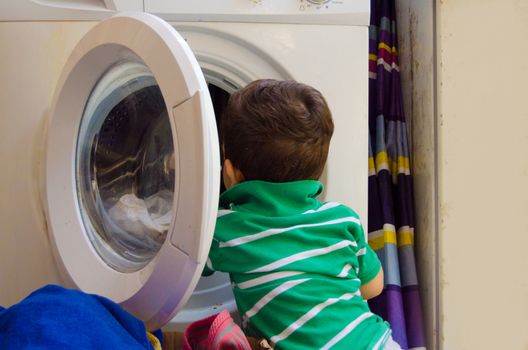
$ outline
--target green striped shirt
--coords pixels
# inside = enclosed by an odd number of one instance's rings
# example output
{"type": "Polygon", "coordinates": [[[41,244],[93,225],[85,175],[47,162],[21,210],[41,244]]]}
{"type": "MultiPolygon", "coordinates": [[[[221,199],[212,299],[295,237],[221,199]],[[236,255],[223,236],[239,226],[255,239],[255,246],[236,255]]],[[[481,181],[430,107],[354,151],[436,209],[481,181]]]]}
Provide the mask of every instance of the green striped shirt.
{"type": "Polygon", "coordinates": [[[248,181],[235,186],[221,195],[216,228],[207,268],[230,273],[235,298],[245,329],[255,336],[263,336],[272,342],[277,349],[380,349],[390,334],[390,327],[381,318],[370,312],[368,305],[361,296],[359,287],[373,279],[380,270],[380,261],[365,241],[362,225],[356,213],[346,206],[332,202],[322,203],[316,199],[322,191],[322,185],[319,181],[306,180],[286,183],[272,183],[261,181],[248,181]]]}

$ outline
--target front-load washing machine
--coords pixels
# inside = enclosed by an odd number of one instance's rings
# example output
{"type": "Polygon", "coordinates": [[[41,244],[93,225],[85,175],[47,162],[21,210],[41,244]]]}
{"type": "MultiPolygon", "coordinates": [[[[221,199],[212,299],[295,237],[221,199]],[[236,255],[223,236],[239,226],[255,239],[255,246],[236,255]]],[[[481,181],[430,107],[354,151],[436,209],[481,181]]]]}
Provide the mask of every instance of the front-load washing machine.
{"type": "Polygon", "coordinates": [[[368,0],[348,4],[338,1],[198,1],[190,2],[158,1],[131,2],[107,1],[37,1],[1,6],[0,47],[5,54],[0,63],[0,78],[4,84],[0,106],[2,162],[11,166],[1,177],[7,193],[13,190],[13,197],[5,196],[1,203],[2,252],[6,259],[0,270],[9,287],[0,291],[0,304],[8,305],[44,283],[59,283],[109,297],[146,322],[150,328],[181,329],[190,321],[208,316],[224,308],[235,311],[227,275],[219,274],[199,279],[213,233],[220,182],[220,162],[216,122],[230,93],[257,78],[295,79],[312,85],[324,93],[333,112],[335,131],[323,180],[326,197],[348,204],[366,219],[367,139],[367,86],[368,0]],[[90,22],[109,16],[109,2],[114,10],[131,9],[137,12],[117,15],[103,22],[90,22]],[[25,139],[30,147],[18,147],[25,139]]]}

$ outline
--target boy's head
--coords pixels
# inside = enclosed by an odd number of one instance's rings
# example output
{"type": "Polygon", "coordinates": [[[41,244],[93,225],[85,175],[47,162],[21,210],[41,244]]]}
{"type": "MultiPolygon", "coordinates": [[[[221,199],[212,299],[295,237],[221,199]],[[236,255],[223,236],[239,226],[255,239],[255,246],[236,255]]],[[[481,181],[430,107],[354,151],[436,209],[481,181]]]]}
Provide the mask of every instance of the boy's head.
{"type": "Polygon", "coordinates": [[[230,96],[220,124],[220,136],[224,151],[224,179],[226,168],[233,167],[237,172],[237,181],[260,180],[275,182],[285,182],[319,178],[326,162],[330,140],[333,133],[333,124],[330,110],[322,94],[317,90],[307,85],[293,81],[281,81],[270,79],[256,80],[230,96]]]}

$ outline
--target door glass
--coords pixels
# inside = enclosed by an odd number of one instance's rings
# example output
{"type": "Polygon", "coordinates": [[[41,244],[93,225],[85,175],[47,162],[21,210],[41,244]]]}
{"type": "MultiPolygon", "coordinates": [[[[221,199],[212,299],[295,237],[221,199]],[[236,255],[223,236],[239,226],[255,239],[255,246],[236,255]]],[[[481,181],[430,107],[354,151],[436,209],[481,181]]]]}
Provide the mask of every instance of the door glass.
{"type": "Polygon", "coordinates": [[[175,176],[175,160],[170,122],[162,94],[150,70],[142,63],[134,61],[122,61],[110,68],[99,80],[92,92],[84,109],[78,139],[76,157],[76,173],[78,200],[87,236],[102,259],[111,267],[122,272],[138,271],[152,260],[165,240],[171,222],[175,176]]]}

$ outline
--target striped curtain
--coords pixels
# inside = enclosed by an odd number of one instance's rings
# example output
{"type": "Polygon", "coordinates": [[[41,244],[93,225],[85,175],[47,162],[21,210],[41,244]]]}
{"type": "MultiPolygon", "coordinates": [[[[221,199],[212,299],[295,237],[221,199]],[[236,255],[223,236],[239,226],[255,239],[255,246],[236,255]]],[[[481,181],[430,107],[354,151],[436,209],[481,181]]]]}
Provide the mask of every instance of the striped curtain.
{"type": "Polygon", "coordinates": [[[382,263],[385,275],[385,285],[381,295],[369,301],[371,309],[389,322],[393,331],[393,338],[405,349],[425,349],[421,304],[418,288],[414,250],[414,219],[413,186],[409,163],[409,151],[405,118],[404,114],[398,60],[395,6],[395,0],[371,0],[371,12],[369,40],[369,186],[368,228],[369,244],[377,253],[382,263]]]}

